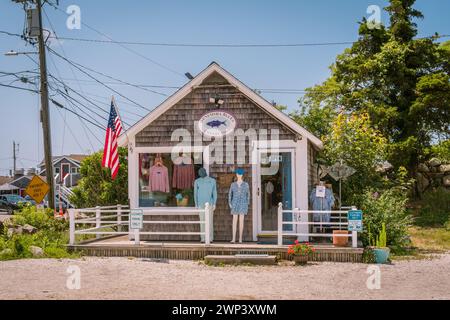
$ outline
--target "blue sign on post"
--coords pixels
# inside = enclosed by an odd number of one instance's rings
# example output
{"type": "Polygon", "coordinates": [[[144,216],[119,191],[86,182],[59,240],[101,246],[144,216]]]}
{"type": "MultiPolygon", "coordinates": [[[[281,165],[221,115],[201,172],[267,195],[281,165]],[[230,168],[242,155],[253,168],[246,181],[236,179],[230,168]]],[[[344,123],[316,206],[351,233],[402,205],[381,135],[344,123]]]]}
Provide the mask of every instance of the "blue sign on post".
{"type": "Polygon", "coordinates": [[[350,210],[347,215],[348,219],[348,231],[354,231],[361,232],[362,230],[362,211],[360,210],[350,210]]]}

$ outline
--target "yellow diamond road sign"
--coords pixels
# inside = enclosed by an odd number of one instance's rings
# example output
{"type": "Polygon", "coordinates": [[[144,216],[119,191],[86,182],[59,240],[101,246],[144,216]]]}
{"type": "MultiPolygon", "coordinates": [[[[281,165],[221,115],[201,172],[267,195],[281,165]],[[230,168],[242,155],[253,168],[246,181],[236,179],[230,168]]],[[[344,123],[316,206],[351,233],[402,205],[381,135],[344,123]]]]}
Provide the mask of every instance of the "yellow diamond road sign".
{"type": "Polygon", "coordinates": [[[42,180],[39,176],[34,176],[25,190],[25,193],[38,203],[41,203],[44,198],[48,192],[49,191],[49,187],[47,183],[42,180]]]}

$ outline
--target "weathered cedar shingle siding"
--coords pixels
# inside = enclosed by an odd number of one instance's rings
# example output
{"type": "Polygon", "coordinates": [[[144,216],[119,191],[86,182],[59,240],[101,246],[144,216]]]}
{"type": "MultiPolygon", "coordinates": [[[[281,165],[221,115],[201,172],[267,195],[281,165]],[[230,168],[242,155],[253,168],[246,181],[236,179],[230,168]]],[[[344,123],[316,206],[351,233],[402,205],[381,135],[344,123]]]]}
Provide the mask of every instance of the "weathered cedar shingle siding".
{"type": "MultiPolygon", "coordinates": [[[[198,121],[205,112],[213,110],[214,106],[209,101],[209,97],[219,97],[223,99],[224,103],[221,108],[233,114],[237,120],[237,129],[245,130],[252,128],[258,130],[267,128],[270,139],[270,129],[279,129],[279,140],[295,140],[295,134],[255,104],[234,87],[228,84],[225,79],[217,74],[209,76],[205,81],[171,108],[136,135],[135,142],[137,147],[152,146],[175,146],[178,141],[171,141],[172,132],[179,128],[184,128],[190,131],[193,139],[194,121],[198,121]]],[[[218,186],[218,200],[214,217],[214,239],[220,241],[227,241],[231,240],[232,217],[228,205],[228,196],[229,186],[218,186]]],[[[210,168],[210,176],[216,178],[224,173],[233,172],[234,166],[213,164],[210,168]]],[[[245,220],[244,241],[252,241],[252,210],[250,201],[250,208],[245,220]]],[[[166,231],[184,230],[189,231],[199,230],[197,225],[187,225],[175,226],[165,225],[166,231]]],[[[172,239],[183,240],[181,239],[198,240],[198,236],[183,237],[165,236],[148,236],[143,239],[157,239],[161,240],[172,239]]],[[[247,164],[238,166],[246,169],[245,179],[252,187],[251,165],[247,164]]],[[[156,230],[154,225],[145,224],[146,230],[156,230]]],[[[246,143],[247,163],[249,162],[248,147],[248,139],[246,143]]],[[[204,146],[211,142],[203,142],[204,146]]],[[[156,217],[153,219],[160,219],[163,217],[156,217]]],[[[184,220],[189,218],[179,218],[184,220]]]]}
{"type": "Polygon", "coordinates": [[[313,187],[318,184],[317,168],[317,164],[315,162],[317,151],[314,147],[310,141],[308,141],[308,195],[309,195],[313,187]]]}

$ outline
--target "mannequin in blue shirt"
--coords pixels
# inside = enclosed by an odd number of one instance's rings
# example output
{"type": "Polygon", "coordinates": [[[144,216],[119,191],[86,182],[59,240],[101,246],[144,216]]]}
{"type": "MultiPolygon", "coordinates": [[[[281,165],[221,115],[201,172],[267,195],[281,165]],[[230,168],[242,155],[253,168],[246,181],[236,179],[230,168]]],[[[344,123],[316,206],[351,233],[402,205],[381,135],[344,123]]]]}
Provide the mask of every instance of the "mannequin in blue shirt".
{"type": "MultiPolygon", "coordinates": [[[[206,171],[203,167],[198,170],[199,178],[195,180],[194,185],[194,198],[195,206],[198,208],[204,209],[207,202],[210,206],[210,241],[213,242],[213,234],[214,230],[213,225],[213,216],[216,204],[217,199],[217,195],[216,180],[208,176],[206,171]]],[[[199,213],[201,221],[205,221],[205,212],[199,213]]],[[[200,231],[203,232],[205,231],[205,224],[200,224],[200,231]]],[[[201,241],[204,242],[204,235],[201,235],[201,241]]]]}

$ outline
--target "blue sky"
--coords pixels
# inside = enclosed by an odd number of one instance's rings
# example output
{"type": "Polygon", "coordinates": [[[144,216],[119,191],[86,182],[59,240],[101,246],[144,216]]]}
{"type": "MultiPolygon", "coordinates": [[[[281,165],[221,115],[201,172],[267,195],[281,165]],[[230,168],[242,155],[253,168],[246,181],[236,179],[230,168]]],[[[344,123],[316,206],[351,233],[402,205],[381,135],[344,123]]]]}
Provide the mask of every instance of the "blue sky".
{"type": "MultiPolygon", "coordinates": [[[[115,40],[172,43],[193,43],[222,44],[343,42],[356,40],[358,24],[369,5],[386,6],[387,1],[368,0],[264,1],[249,0],[233,1],[160,1],[60,0],[60,8],[65,11],[68,6],[74,4],[80,7],[82,21],[115,40]]],[[[140,46],[128,45],[136,54],[118,45],[80,42],[63,40],[59,43],[53,41],[52,48],[66,57],[95,70],[132,83],[175,87],[183,85],[187,80],[182,74],[189,72],[195,75],[212,61],[216,61],[252,88],[275,89],[303,89],[324,81],[329,74],[329,66],[346,45],[303,47],[264,48],[210,48],[140,46]]],[[[35,166],[43,157],[42,132],[39,120],[39,99],[36,94],[0,87],[0,175],[5,175],[12,166],[12,141],[19,143],[18,166],[27,168],[35,166]]],[[[54,155],[89,152],[102,148],[104,132],[88,124],[86,128],[76,116],[66,111],[59,111],[51,104],[52,142],[54,155]]],[[[64,79],[67,84],[107,110],[112,92],[97,84],[58,58],[49,54],[48,59],[49,72],[64,79]]],[[[418,0],[415,7],[424,13],[425,19],[418,21],[419,36],[427,36],[435,33],[450,34],[450,1],[436,0],[418,0]]],[[[37,65],[25,56],[7,57],[2,54],[12,49],[18,51],[34,51],[33,47],[18,38],[0,34],[0,71],[13,72],[36,69],[37,65]]],[[[53,28],[59,37],[106,39],[85,26],[78,30],[67,30],[65,14],[48,6],[45,9],[44,24],[47,29],[53,28]]],[[[0,4],[0,30],[22,34],[25,16],[20,6],[8,0],[2,0],[0,4]]],[[[164,100],[164,96],[128,86],[109,84],[116,90],[151,110],[164,100]]],[[[124,121],[132,125],[145,111],[115,95],[124,121]]],[[[263,92],[265,98],[288,106],[290,110],[296,109],[299,93],[292,94],[263,92]]],[[[171,94],[175,89],[157,88],[160,93],[171,94]]],[[[2,77],[0,83],[9,84],[14,78],[2,77]]],[[[388,15],[382,11],[381,21],[388,24],[388,15]]],[[[62,97],[55,95],[55,100],[67,104],[62,97]]],[[[92,121],[107,123],[94,115],[92,121]]],[[[13,85],[32,87],[16,81],[13,85]]],[[[111,81],[100,76],[94,75],[103,81],[111,81]]]]}

